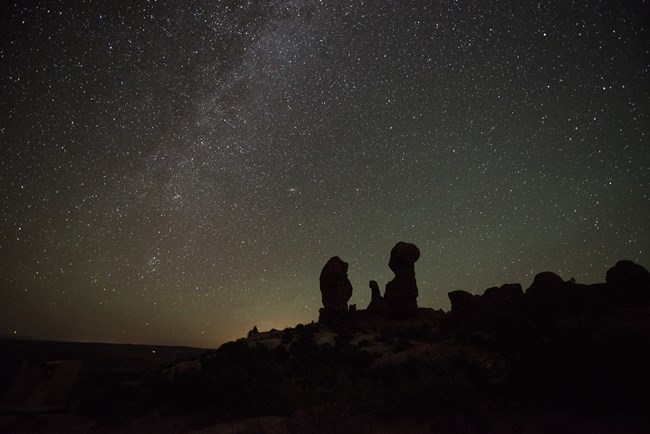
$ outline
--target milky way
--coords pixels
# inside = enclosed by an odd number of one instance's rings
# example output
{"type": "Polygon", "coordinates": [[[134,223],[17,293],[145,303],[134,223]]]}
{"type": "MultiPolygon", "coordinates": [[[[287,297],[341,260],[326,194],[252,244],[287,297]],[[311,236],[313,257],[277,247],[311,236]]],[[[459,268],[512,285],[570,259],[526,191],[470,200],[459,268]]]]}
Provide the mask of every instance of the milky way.
{"type": "Polygon", "coordinates": [[[398,241],[414,242],[423,252],[416,266],[421,306],[448,309],[447,292],[459,289],[475,292],[504,282],[530,283],[537,272],[550,270],[585,283],[603,281],[606,270],[621,258],[650,266],[650,193],[648,8],[643,2],[549,1],[238,1],[215,2],[81,1],[3,2],[0,20],[0,196],[3,200],[0,224],[0,334],[11,336],[90,341],[177,344],[209,347],[243,335],[256,324],[259,329],[281,328],[316,319],[321,302],[317,276],[329,257],[337,255],[348,261],[354,292],[351,302],[363,309],[370,301],[369,279],[379,280],[381,288],[393,276],[387,265],[391,247],[398,241]]]}

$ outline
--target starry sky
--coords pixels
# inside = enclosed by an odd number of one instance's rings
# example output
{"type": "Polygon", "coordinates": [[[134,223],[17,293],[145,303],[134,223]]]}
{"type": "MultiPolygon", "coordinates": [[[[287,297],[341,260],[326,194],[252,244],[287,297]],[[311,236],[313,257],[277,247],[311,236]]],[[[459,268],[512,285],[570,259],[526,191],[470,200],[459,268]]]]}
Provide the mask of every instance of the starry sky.
{"type": "Polygon", "coordinates": [[[209,347],[243,336],[256,324],[261,331],[316,320],[321,302],[317,277],[326,261],[335,254],[348,262],[354,293],[350,301],[365,309],[370,300],[369,279],[377,279],[382,289],[393,276],[387,265],[391,247],[398,241],[414,242],[423,253],[416,265],[420,306],[449,309],[447,292],[460,289],[476,292],[511,281],[527,287],[537,272],[549,270],[584,283],[604,281],[605,271],[621,258],[650,266],[649,8],[645,1],[450,1],[237,0],[231,1],[22,1],[0,5],[0,335],[82,341],[167,344],[209,347]]]}

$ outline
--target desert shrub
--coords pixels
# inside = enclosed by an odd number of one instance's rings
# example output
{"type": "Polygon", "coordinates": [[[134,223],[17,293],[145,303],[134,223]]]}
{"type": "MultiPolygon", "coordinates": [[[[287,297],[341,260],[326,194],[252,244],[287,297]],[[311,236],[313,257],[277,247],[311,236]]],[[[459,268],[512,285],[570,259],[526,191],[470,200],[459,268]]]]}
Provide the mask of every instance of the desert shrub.
{"type": "Polygon", "coordinates": [[[247,423],[244,427],[237,431],[237,434],[266,434],[267,432],[260,420],[256,420],[247,423]]]}
{"type": "Polygon", "coordinates": [[[349,344],[352,339],[354,336],[353,332],[347,329],[343,329],[339,331],[339,332],[335,337],[335,342],[336,346],[349,344]]]}
{"type": "Polygon", "coordinates": [[[432,342],[435,338],[435,334],[429,324],[423,324],[418,327],[413,327],[409,329],[407,335],[412,339],[427,342],[432,342]]]}
{"type": "Polygon", "coordinates": [[[318,346],[309,334],[300,334],[298,338],[291,343],[289,352],[292,357],[297,357],[301,359],[309,359],[318,350],[318,346]]]}
{"type": "Polygon", "coordinates": [[[393,345],[395,342],[395,338],[391,335],[389,331],[385,330],[384,330],[376,337],[376,341],[383,344],[388,345],[393,345]]]}
{"type": "Polygon", "coordinates": [[[289,354],[287,351],[285,346],[281,345],[280,345],[270,351],[272,352],[273,358],[278,364],[283,365],[287,362],[289,358],[289,354]]]}
{"type": "Polygon", "coordinates": [[[294,336],[292,329],[286,328],[283,333],[283,335],[281,341],[284,344],[288,344],[293,340],[294,336]]]}
{"type": "Polygon", "coordinates": [[[355,371],[367,369],[373,361],[373,355],[355,346],[350,345],[346,345],[338,348],[335,347],[335,361],[338,366],[343,366],[355,371]]]}
{"type": "Polygon", "coordinates": [[[171,413],[201,414],[206,412],[214,416],[215,421],[245,417],[289,414],[293,409],[290,390],[288,390],[283,365],[287,363],[288,357],[285,349],[270,351],[260,344],[250,349],[244,340],[225,344],[217,350],[202,358],[202,370],[190,370],[178,372],[173,379],[159,378],[148,383],[149,388],[171,413]]]}
{"type": "Polygon", "coordinates": [[[393,347],[393,353],[396,353],[404,351],[412,347],[413,346],[408,338],[402,337],[401,336],[393,347]]]}

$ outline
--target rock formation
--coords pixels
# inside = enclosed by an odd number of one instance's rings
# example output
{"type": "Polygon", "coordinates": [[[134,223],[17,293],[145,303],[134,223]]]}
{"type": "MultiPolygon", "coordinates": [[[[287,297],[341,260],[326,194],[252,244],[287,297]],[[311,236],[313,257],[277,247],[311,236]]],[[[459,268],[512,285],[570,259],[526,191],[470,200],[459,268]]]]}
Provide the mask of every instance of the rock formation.
{"type": "Polygon", "coordinates": [[[503,326],[507,326],[512,320],[523,309],[525,296],[520,284],[514,283],[486,289],[482,295],[476,295],[461,290],[453,291],[448,294],[452,306],[451,325],[455,327],[460,327],[466,329],[478,329],[489,330],[503,326]]]}
{"type": "Polygon", "coordinates": [[[459,312],[465,313],[466,312],[472,312],[473,310],[478,308],[480,296],[472,294],[466,291],[461,290],[457,290],[448,293],[448,298],[450,299],[452,312],[456,313],[459,312]]]}
{"type": "Polygon", "coordinates": [[[606,274],[606,285],[610,290],[612,294],[612,299],[619,305],[635,306],[642,305],[650,305],[650,272],[640,265],[628,260],[622,260],[617,262],[615,266],[609,269],[606,274]]]}
{"type": "Polygon", "coordinates": [[[378,312],[382,312],[385,310],[384,301],[383,297],[381,296],[380,291],[378,284],[374,279],[369,282],[369,286],[371,289],[371,301],[367,308],[368,311],[378,312]]]}
{"type": "Polygon", "coordinates": [[[412,314],[418,310],[417,302],[418,290],[415,277],[414,267],[414,263],[419,259],[420,251],[414,244],[398,242],[391,251],[389,266],[396,276],[386,286],[384,299],[387,310],[391,313],[399,315],[407,315],[412,314]]]}
{"type": "Polygon", "coordinates": [[[348,264],[342,260],[337,256],[329,259],[322,270],[319,278],[323,307],[320,311],[320,321],[326,321],[348,311],[348,302],[352,294],[352,286],[347,276],[348,264]]]}
{"type": "Polygon", "coordinates": [[[533,282],[526,291],[526,294],[531,297],[536,298],[553,297],[564,285],[564,281],[558,274],[548,271],[536,274],[533,282]]]}
{"type": "Polygon", "coordinates": [[[577,283],[573,280],[565,281],[557,274],[549,271],[538,273],[524,295],[520,284],[509,284],[486,289],[482,295],[475,295],[465,291],[453,291],[448,294],[452,308],[448,326],[457,330],[486,332],[490,334],[525,341],[525,334],[534,332],[551,324],[572,324],[576,327],[583,327],[585,322],[604,315],[612,309],[645,306],[650,305],[650,273],[643,267],[631,261],[620,261],[607,272],[606,282],[587,285],[577,283]],[[516,328],[521,332],[517,336],[516,328]]]}
{"type": "Polygon", "coordinates": [[[489,288],[484,291],[483,297],[490,302],[507,303],[513,300],[519,300],[524,294],[521,285],[517,283],[511,284],[505,284],[501,286],[497,287],[493,287],[489,288]]]}
{"type": "Polygon", "coordinates": [[[642,266],[628,260],[622,260],[617,262],[615,266],[608,270],[606,274],[606,283],[619,288],[634,287],[646,289],[650,289],[650,273],[642,266]]]}

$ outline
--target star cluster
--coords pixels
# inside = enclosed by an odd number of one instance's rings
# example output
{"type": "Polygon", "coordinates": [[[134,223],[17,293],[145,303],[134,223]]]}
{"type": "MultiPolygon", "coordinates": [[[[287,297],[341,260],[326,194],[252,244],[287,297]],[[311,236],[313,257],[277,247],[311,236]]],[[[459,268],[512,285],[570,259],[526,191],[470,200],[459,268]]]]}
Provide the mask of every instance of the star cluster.
{"type": "Polygon", "coordinates": [[[376,278],[382,287],[393,276],[387,266],[390,249],[398,240],[416,243],[423,253],[416,266],[421,305],[448,309],[447,292],[459,289],[475,292],[503,282],[530,283],[537,272],[550,270],[585,283],[604,280],[605,270],[624,257],[650,266],[649,52],[645,2],[543,1],[307,1],[59,1],[3,3],[0,21],[0,195],[3,204],[0,219],[0,333],[56,339],[211,346],[243,335],[256,324],[261,329],[278,328],[316,319],[321,302],[317,276],[328,258],[337,254],[350,263],[349,275],[355,289],[351,302],[365,309],[371,295],[366,282],[376,278]]]}

